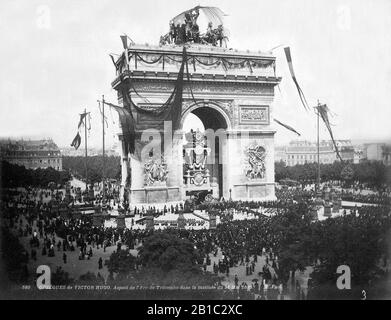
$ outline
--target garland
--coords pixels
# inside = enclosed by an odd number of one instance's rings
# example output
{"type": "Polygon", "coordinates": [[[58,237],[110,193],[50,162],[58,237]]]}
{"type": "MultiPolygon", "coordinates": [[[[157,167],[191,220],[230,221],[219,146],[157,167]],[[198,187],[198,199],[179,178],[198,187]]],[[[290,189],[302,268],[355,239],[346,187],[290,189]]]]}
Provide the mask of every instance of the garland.
{"type": "MultiPolygon", "coordinates": [[[[207,61],[194,56],[186,58],[186,62],[191,59],[192,61],[194,73],[196,70],[196,62],[203,66],[210,67],[218,67],[222,65],[225,70],[227,70],[231,67],[243,67],[247,66],[252,74],[253,72],[253,67],[260,66],[264,66],[273,65],[273,62],[262,63],[262,62],[251,59],[244,59],[240,61],[233,61],[229,59],[222,57],[216,58],[209,63],[210,59],[206,58],[207,61]]],[[[175,59],[173,56],[162,54],[155,59],[149,61],[136,52],[130,57],[129,62],[133,56],[135,59],[135,69],[137,69],[137,61],[138,59],[142,62],[150,65],[158,63],[162,60],[163,66],[163,71],[165,67],[165,63],[166,59],[173,62],[178,63],[182,63],[182,60],[175,59]]]]}

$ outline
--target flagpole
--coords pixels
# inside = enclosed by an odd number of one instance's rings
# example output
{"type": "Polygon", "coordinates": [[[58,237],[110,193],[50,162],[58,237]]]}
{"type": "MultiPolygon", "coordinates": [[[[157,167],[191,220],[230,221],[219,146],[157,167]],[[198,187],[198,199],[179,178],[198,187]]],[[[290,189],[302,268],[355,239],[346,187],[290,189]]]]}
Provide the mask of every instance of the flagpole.
{"type": "Polygon", "coordinates": [[[102,202],[105,202],[106,195],[105,186],[105,114],[104,116],[105,104],[104,95],[102,95],[102,126],[103,130],[102,147],[102,165],[103,163],[102,170],[102,179],[103,193],[103,197],[102,202]]]}
{"type": "Polygon", "coordinates": [[[319,120],[320,116],[319,113],[319,109],[320,103],[318,99],[317,119],[317,192],[321,191],[320,190],[320,152],[319,129],[319,120]]]}
{"type": "Polygon", "coordinates": [[[85,107],[84,114],[85,114],[84,118],[85,136],[85,169],[86,185],[86,189],[88,192],[88,177],[87,160],[87,118],[86,120],[87,116],[86,108],[85,107]]]}

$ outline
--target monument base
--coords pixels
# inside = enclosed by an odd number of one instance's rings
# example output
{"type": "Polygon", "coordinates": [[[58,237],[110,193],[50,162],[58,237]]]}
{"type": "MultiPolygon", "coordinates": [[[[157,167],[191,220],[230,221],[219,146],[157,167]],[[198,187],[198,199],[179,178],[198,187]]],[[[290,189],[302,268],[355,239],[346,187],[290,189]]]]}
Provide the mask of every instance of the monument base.
{"type": "Polygon", "coordinates": [[[153,205],[163,203],[171,203],[175,202],[176,203],[181,202],[181,193],[179,187],[155,186],[151,186],[138,189],[131,189],[129,192],[129,198],[132,205],[146,204],[153,205]]]}
{"type": "Polygon", "coordinates": [[[266,182],[248,182],[250,183],[239,184],[233,185],[232,196],[232,200],[256,201],[272,201],[276,200],[275,191],[275,184],[266,182]]]}

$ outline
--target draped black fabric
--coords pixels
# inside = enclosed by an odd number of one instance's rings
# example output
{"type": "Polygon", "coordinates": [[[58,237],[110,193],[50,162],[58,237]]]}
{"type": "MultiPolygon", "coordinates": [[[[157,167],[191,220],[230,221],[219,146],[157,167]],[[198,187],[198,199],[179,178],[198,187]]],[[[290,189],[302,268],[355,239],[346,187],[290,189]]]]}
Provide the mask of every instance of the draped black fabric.
{"type": "Polygon", "coordinates": [[[329,133],[333,144],[337,155],[341,162],[343,162],[343,160],[339,152],[339,150],[335,140],[333,134],[331,127],[331,126],[328,115],[329,111],[329,107],[328,109],[327,105],[319,105],[318,104],[317,109],[329,133]]]}
{"type": "Polygon", "coordinates": [[[141,114],[146,114],[160,118],[164,121],[172,121],[172,133],[179,128],[182,111],[184,75],[184,68],[187,67],[187,58],[186,49],[184,46],[183,50],[181,66],[178,75],[174,89],[167,101],[160,107],[153,110],[141,108],[132,101],[130,94],[130,90],[132,87],[132,80],[130,80],[122,87],[121,91],[123,99],[123,108],[109,103],[105,103],[111,106],[118,112],[122,130],[125,147],[125,153],[129,152],[138,158],[141,156],[141,150],[144,144],[136,136],[136,132],[139,128],[137,122],[133,116],[133,112],[141,114]]]}
{"type": "MultiPolygon", "coordinates": [[[[174,89],[167,101],[160,107],[153,110],[147,109],[142,108],[136,105],[132,100],[128,90],[124,90],[124,105],[126,101],[129,105],[131,110],[135,110],[137,113],[146,114],[157,116],[162,118],[166,121],[172,121],[172,125],[173,131],[178,130],[180,123],[180,118],[182,111],[184,75],[184,69],[186,64],[187,67],[187,58],[186,49],[187,48],[183,47],[182,61],[174,89]]],[[[129,85],[131,86],[131,82],[129,85]]]]}
{"type": "Polygon", "coordinates": [[[84,119],[87,115],[87,113],[82,113],[84,114],[80,114],[80,119],[78,125],[78,129],[80,129],[80,128],[83,124],[84,119]]]}
{"type": "Polygon", "coordinates": [[[118,113],[121,127],[122,128],[123,140],[125,147],[125,154],[132,153],[134,153],[135,149],[135,122],[131,113],[129,109],[124,105],[124,107],[120,107],[107,102],[104,103],[106,104],[113,108],[118,113]]]}
{"type": "Polygon", "coordinates": [[[310,108],[305,97],[303,92],[297,80],[293,67],[290,49],[289,47],[285,47],[284,49],[286,57],[291,75],[293,81],[296,87],[299,94],[300,99],[306,111],[308,111],[311,109],[310,108]]]}
{"type": "Polygon", "coordinates": [[[80,146],[81,142],[81,137],[78,131],[77,133],[71,144],[71,146],[75,147],[76,151],[80,146]]]}
{"type": "Polygon", "coordinates": [[[299,132],[298,132],[292,127],[284,123],[283,123],[276,119],[274,119],[275,122],[289,130],[295,133],[299,136],[301,136],[299,132]]]}
{"type": "Polygon", "coordinates": [[[111,55],[109,55],[116,70],[118,70],[118,67],[113,56],[114,55],[109,54],[111,55]]]}

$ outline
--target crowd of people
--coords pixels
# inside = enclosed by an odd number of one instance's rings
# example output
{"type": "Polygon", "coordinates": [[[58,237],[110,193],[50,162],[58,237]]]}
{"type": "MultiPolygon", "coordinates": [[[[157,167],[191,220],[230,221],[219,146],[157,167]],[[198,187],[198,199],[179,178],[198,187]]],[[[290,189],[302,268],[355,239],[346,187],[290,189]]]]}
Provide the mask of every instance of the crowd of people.
{"type": "MultiPolygon", "coordinates": [[[[221,223],[214,229],[187,230],[183,229],[169,230],[180,237],[191,241],[201,258],[200,266],[205,272],[209,271],[230,280],[233,285],[225,294],[235,298],[282,299],[287,297],[287,281],[294,276],[281,269],[279,235],[271,226],[271,217],[260,214],[258,208],[276,208],[276,210],[285,210],[290,206],[295,206],[297,202],[311,203],[316,195],[314,190],[294,189],[276,189],[277,200],[264,202],[248,201],[216,201],[195,207],[200,210],[211,210],[220,216],[221,223]],[[236,210],[248,215],[256,213],[256,219],[233,220],[233,214],[236,210]],[[246,273],[242,275],[234,274],[232,270],[237,270],[242,266],[246,273]],[[251,285],[245,281],[252,277],[251,285]]],[[[65,266],[69,261],[69,252],[77,252],[78,260],[89,260],[99,250],[106,252],[106,248],[114,246],[119,250],[124,246],[129,249],[138,249],[151,234],[168,231],[158,230],[106,227],[102,224],[95,224],[92,216],[61,216],[52,211],[52,199],[60,202],[65,201],[67,192],[26,188],[3,193],[1,203],[3,215],[7,222],[6,226],[19,237],[29,238],[29,246],[26,250],[26,256],[35,261],[43,256],[52,257],[60,255],[65,266]]],[[[156,216],[169,212],[179,213],[184,211],[184,205],[176,205],[159,210],[153,207],[134,209],[134,216],[146,214],[156,216]]],[[[365,200],[369,203],[376,203],[380,205],[389,205],[389,195],[372,194],[365,196],[343,192],[341,197],[355,196],[354,200],[365,200]]],[[[104,269],[104,261],[100,256],[96,270],[104,269]]],[[[113,203],[117,201],[114,196],[113,203]]]]}

